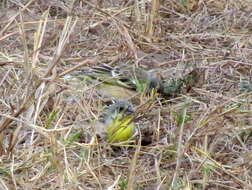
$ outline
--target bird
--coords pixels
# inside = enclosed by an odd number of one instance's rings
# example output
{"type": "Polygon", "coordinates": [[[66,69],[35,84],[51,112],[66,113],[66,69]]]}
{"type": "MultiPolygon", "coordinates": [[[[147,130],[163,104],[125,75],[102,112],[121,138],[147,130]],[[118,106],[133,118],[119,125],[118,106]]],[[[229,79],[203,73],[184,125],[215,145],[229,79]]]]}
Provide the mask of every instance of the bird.
{"type": "Polygon", "coordinates": [[[127,141],[131,139],[135,132],[134,116],[135,112],[133,105],[129,101],[125,100],[116,100],[114,103],[107,107],[103,113],[101,115],[98,126],[97,124],[96,126],[96,130],[101,137],[105,137],[106,141],[109,143],[118,143],[127,141]]]}
{"type": "Polygon", "coordinates": [[[92,69],[79,71],[72,76],[79,78],[86,80],[89,83],[93,84],[97,90],[100,95],[107,97],[111,97],[117,99],[129,99],[135,96],[140,93],[144,92],[148,93],[152,91],[151,90],[160,88],[160,79],[157,73],[140,68],[136,68],[132,66],[121,66],[123,65],[113,67],[106,64],[100,64],[100,65],[90,68],[92,69]]]}
{"type": "Polygon", "coordinates": [[[106,64],[98,64],[100,65],[90,68],[92,69],[79,71],[72,76],[83,79],[94,86],[98,93],[102,96],[108,98],[121,99],[130,100],[134,102],[139,102],[139,98],[143,98],[138,94],[143,93],[144,95],[153,93],[151,94],[158,95],[162,99],[166,99],[173,98],[178,96],[182,93],[190,91],[191,87],[200,86],[199,81],[204,81],[204,70],[196,67],[191,70],[191,72],[187,72],[187,74],[181,77],[168,78],[164,79],[166,77],[161,75],[155,70],[146,70],[142,68],[137,68],[131,65],[121,65],[113,67],[106,64]]]}

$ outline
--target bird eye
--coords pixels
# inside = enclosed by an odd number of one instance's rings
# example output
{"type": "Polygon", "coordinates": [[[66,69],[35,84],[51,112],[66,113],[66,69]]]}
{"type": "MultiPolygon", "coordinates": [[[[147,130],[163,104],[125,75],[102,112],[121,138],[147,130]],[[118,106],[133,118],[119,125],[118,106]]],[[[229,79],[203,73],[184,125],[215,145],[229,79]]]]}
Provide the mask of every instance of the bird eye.
{"type": "Polygon", "coordinates": [[[120,107],[119,110],[119,112],[121,112],[125,110],[124,107],[120,107]]]}

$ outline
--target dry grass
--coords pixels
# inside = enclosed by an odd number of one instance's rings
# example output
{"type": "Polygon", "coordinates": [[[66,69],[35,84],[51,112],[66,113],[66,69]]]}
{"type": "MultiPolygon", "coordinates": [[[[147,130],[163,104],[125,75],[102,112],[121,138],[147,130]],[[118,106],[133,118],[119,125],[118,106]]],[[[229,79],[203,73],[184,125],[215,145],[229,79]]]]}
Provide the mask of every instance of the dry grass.
{"type": "Polygon", "coordinates": [[[122,189],[141,189],[151,190],[168,189],[252,189],[251,155],[252,147],[252,113],[251,90],[240,91],[240,80],[251,81],[252,71],[252,14],[252,9],[250,0],[237,0],[199,1],[195,0],[139,1],[128,0],[92,1],[81,0],[77,1],[43,0],[2,0],[0,4],[0,157],[0,189],[122,189]],[[138,140],[133,147],[124,147],[119,151],[112,150],[110,145],[97,143],[93,126],[104,106],[93,88],[79,90],[62,79],[64,75],[82,67],[88,67],[104,62],[114,65],[128,61],[132,60],[141,67],[155,69],[165,78],[183,75],[184,65],[195,65],[206,70],[204,83],[190,92],[168,100],[166,104],[153,106],[151,112],[143,116],[137,124],[143,139],[147,136],[151,144],[141,147],[138,140]]]}

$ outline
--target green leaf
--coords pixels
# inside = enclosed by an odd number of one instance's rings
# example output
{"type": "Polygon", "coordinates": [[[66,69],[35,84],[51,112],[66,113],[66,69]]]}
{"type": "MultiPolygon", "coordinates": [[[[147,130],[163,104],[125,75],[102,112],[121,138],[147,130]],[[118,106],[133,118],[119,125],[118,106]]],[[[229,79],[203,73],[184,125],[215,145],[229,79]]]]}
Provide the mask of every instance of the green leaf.
{"type": "Polygon", "coordinates": [[[68,142],[73,143],[74,142],[78,142],[80,140],[81,132],[77,132],[72,134],[67,138],[67,140],[68,142]]]}
{"type": "Polygon", "coordinates": [[[188,0],[179,0],[181,4],[185,7],[187,7],[188,2],[186,1],[188,0]]]}
{"type": "Polygon", "coordinates": [[[53,111],[49,114],[49,116],[46,121],[45,124],[45,128],[51,128],[52,122],[57,118],[58,110],[57,111],[55,110],[53,111]]]}
{"type": "Polygon", "coordinates": [[[7,170],[0,168],[0,175],[10,176],[10,175],[7,170]]]}
{"type": "Polygon", "coordinates": [[[146,83],[142,83],[140,80],[136,79],[134,81],[136,85],[136,88],[137,92],[144,92],[147,88],[148,85],[146,83]]]}
{"type": "Polygon", "coordinates": [[[183,123],[183,119],[185,124],[186,122],[192,120],[192,117],[190,115],[186,114],[184,119],[183,115],[183,111],[176,111],[178,112],[174,112],[173,111],[172,116],[178,125],[181,125],[183,123]]]}
{"type": "Polygon", "coordinates": [[[119,183],[118,184],[120,188],[120,190],[126,190],[128,182],[127,181],[124,177],[121,177],[119,183]]]}

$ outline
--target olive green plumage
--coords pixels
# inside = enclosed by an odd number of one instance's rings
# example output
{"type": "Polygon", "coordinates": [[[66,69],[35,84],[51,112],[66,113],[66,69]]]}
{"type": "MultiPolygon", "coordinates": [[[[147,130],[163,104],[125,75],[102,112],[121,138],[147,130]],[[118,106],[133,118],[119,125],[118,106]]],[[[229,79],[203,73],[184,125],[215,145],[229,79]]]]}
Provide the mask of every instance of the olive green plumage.
{"type": "Polygon", "coordinates": [[[154,89],[165,98],[174,97],[178,95],[186,90],[187,91],[198,84],[199,81],[203,80],[202,77],[204,73],[200,68],[194,68],[193,70],[182,77],[178,78],[176,77],[163,80],[161,79],[166,77],[164,76],[160,76],[159,73],[152,70],[148,71],[144,69],[126,65],[122,65],[114,67],[105,64],[101,64],[86,71],[84,70],[80,71],[73,76],[84,79],[88,82],[94,85],[98,92],[103,96],[118,99],[129,99],[136,96],[140,92],[149,93],[154,89]]]}
{"type": "Polygon", "coordinates": [[[94,67],[87,71],[83,70],[77,73],[73,74],[74,77],[81,78],[92,84],[94,84],[98,92],[103,95],[107,97],[112,97],[118,99],[127,99],[135,95],[139,92],[149,92],[153,89],[160,87],[160,81],[156,73],[139,68],[136,68],[132,66],[128,66],[112,67],[105,64],[101,64],[100,66],[94,67]]]}

